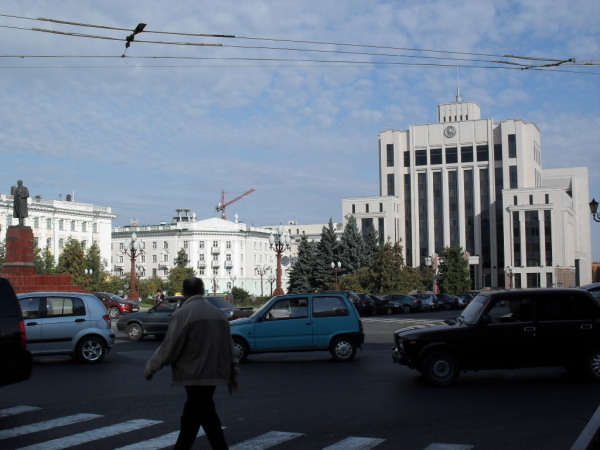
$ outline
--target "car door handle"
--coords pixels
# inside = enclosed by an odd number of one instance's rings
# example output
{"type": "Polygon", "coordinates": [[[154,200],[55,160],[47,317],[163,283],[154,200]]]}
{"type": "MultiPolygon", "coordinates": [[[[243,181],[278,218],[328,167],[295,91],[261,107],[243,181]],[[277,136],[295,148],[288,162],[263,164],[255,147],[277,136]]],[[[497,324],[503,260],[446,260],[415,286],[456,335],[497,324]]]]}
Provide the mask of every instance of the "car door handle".
{"type": "Polygon", "coordinates": [[[27,322],[27,327],[36,326],[39,324],[36,322],[27,322]]]}
{"type": "Polygon", "coordinates": [[[81,323],[86,321],[86,319],[76,319],[75,322],[77,323],[81,323]]]}
{"type": "Polygon", "coordinates": [[[592,325],[590,324],[582,324],[581,327],[581,329],[592,329],[592,325]]]}
{"type": "Polygon", "coordinates": [[[523,331],[530,332],[535,331],[535,327],[532,326],[531,326],[524,327],[523,331]]]}

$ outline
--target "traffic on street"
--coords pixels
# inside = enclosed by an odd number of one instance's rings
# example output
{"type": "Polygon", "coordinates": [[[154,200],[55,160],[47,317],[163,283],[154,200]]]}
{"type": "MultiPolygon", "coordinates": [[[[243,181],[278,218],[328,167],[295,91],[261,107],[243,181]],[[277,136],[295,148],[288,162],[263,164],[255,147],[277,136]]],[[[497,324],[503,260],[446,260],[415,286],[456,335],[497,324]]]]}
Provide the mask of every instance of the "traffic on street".
{"type": "MultiPolygon", "coordinates": [[[[240,390],[229,396],[226,389],[218,389],[215,398],[228,443],[232,449],[265,449],[273,447],[284,449],[434,449],[438,448],[493,449],[569,449],[586,427],[600,404],[600,386],[577,378],[560,368],[538,368],[509,371],[472,372],[462,376],[458,384],[448,388],[429,386],[415,371],[393,364],[390,355],[396,329],[411,327],[433,327],[455,317],[457,311],[438,311],[404,315],[362,317],[366,340],[352,363],[336,363],[328,352],[256,354],[241,366],[240,390]]],[[[177,438],[181,404],[185,395],[182,389],[170,386],[169,370],[161,371],[150,383],[143,378],[143,366],[161,342],[153,337],[131,342],[125,333],[117,331],[114,319],[111,324],[116,333],[115,344],[101,365],[89,365],[61,356],[35,358],[32,377],[28,381],[3,387],[0,399],[0,446],[4,449],[31,448],[142,449],[171,447],[177,438]]],[[[208,444],[201,430],[195,448],[206,448],[208,444]]]]}

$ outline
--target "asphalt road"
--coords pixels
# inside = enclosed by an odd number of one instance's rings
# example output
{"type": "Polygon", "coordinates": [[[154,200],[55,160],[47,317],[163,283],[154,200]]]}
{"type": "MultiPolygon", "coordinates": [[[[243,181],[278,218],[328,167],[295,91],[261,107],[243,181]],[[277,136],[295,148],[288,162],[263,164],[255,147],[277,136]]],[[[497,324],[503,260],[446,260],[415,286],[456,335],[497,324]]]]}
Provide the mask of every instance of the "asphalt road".
{"type": "MultiPolygon", "coordinates": [[[[216,401],[230,447],[238,449],[275,447],[279,449],[444,449],[570,449],[600,404],[600,386],[572,378],[561,368],[511,371],[494,371],[463,375],[458,385],[448,388],[436,388],[425,385],[416,372],[391,363],[392,330],[420,321],[425,327],[432,324],[418,315],[402,316],[365,318],[366,343],[352,363],[334,363],[327,352],[254,355],[242,367],[240,391],[230,396],[225,389],[217,389],[216,401]]],[[[32,380],[0,389],[0,449],[31,448],[47,449],[70,447],[92,449],[125,448],[164,448],[174,441],[184,397],[183,389],[170,387],[170,370],[162,369],[151,383],[142,377],[144,363],[160,343],[151,338],[138,342],[129,342],[121,334],[116,345],[104,362],[96,366],[83,365],[66,358],[47,358],[36,361],[32,380]],[[39,408],[24,412],[23,407],[39,408]]],[[[200,436],[194,448],[207,448],[207,440],[200,436]]]]}

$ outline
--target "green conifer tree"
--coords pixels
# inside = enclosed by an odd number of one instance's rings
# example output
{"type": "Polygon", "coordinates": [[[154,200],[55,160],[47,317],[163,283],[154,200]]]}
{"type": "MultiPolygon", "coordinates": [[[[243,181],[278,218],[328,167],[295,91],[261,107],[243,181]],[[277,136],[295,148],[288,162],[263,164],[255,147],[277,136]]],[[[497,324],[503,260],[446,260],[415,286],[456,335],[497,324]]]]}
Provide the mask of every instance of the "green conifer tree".
{"type": "Polygon", "coordinates": [[[297,259],[290,271],[289,275],[288,292],[291,293],[303,293],[312,292],[314,289],[314,279],[313,275],[315,264],[315,245],[308,241],[307,235],[303,235],[298,246],[298,252],[297,259]]]}
{"type": "Polygon", "coordinates": [[[83,286],[85,283],[85,255],[81,243],[77,240],[69,237],[64,246],[62,253],[60,255],[57,270],[58,273],[67,273],[71,275],[73,284],[83,286]]]}
{"type": "Polygon", "coordinates": [[[352,216],[348,219],[339,243],[338,250],[339,261],[341,262],[341,267],[340,274],[349,274],[354,272],[361,268],[365,265],[366,257],[366,250],[365,243],[361,234],[358,229],[354,216],[352,216]]]}
{"type": "Polygon", "coordinates": [[[452,247],[446,247],[442,252],[440,256],[442,261],[439,267],[438,281],[441,292],[452,294],[456,294],[470,290],[470,283],[468,261],[463,250],[459,245],[452,247]]]}
{"type": "Polygon", "coordinates": [[[320,241],[317,246],[314,270],[314,288],[319,291],[330,290],[334,287],[335,281],[335,275],[331,267],[331,263],[339,260],[337,252],[337,243],[332,219],[330,218],[328,226],[323,227],[320,241]]]}

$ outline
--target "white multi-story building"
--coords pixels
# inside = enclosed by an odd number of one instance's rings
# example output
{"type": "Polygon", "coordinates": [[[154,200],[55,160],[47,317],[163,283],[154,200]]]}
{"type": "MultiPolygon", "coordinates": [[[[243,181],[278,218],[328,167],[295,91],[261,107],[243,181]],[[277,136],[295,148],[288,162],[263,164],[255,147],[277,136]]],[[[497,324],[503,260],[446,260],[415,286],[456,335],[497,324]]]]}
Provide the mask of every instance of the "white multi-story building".
{"type": "MultiPolygon", "coordinates": [[[[111,257],[111,238],[112,222],[117,216],[113,214],[110,207],[103,207],[87,203],[75,202],[72,195],[67,195],[65,200],[47,200],[37,196],[28,198],[28,216],[25,220],[25,225],[31,227],[34,235],[34,244],[40,248],[49,248],[54,256],[56,263],[68,238],[72,238],[80,241],[84,250],[89,248],[94,242],[99,246],[101,259],[108,264],[111,257]]],[[[7,226],[18,225],[18,219],[13,218],[13,195],[0,194],[0,223],[2,227],[0,234],[0,240],[5,241],[7,226]]]]}
{"type": "Polygon", "coordinates": [[[354,214],[360,229],[375,227],[382,241],[402,242],[406,264],[416,267],[428,263],[447,246],[460,246],[469,254],[472,288],[495,287],[536,287],[571,286],[591,282],[591,253],[589,220],[587,167],[542,170],[540,132],[535,124],[516,119],[510,119],[499,122],[480,117],[480,108],[475,102],[463,102],[458,96],[455,102],[438,106],[438,123],[414,125],[405,131],[387,130],[379,133],[380,197],[342,199],[343,220],[354,214]]]}
{"type": "MultiPolygon", "coordinates": [[[[131,261],[126,251],[126,243],[134,232],[138,240],[144,243],[144,251],[136,258],[136,271],[143,279],[152,276],[167,277],[170,270],[174,267],[178,252],[182,249],[186,252],[188,264],[204,282],[207,291],[221,293],[228,292],[234,287],[239,287],[254,295],[269,295],[273,290],[274,277],[276,273],[276,254],[269,246],[269,239],[272,229],[267,227],[252,227],[237,220],[231,221],[216,217],[198,221],[196,216],[187,209],[179,209],[171,222],[154,225],[134,225],[114,228],[112,232],[112,248],[111,271],[118,275],[131,272],[131,261]]],[[[289,259],[285,260],[282,275],[282,285],[285,291],[288,282],[287,269],[289,259]]]]}

